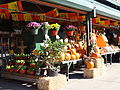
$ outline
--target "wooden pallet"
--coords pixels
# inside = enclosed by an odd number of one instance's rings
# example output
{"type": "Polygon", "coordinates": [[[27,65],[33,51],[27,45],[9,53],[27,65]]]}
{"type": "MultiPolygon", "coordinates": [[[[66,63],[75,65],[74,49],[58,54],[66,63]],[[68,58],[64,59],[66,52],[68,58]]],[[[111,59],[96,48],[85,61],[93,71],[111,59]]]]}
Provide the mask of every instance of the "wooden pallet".
{"type": "Polygon", "coordinates": [[[0,76],[5,78],[19,80],[29,82],[36,82],[39,78],[40,76],[29,75],[25,74],[21,74],[13,72],[3,72],[0,74],[2,75],[0,76]]]}

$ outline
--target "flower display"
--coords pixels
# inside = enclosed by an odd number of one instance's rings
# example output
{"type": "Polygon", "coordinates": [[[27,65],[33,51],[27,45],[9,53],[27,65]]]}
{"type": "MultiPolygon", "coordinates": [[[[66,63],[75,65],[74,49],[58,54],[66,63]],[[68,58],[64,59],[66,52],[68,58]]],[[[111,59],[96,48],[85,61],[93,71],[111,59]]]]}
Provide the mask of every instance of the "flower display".
{"type": "Polygon", "coordinates": [[[75,28],[76,27],[72,25],[68,25],[67,27],[66,25],[66,30],[69,31],[73,31],[75,28]]]}
{"type": "Polygon", "coordinates": [[[60,29],[60,25],[57,23],[55,24],[51,24],[50,26],[50,30],[59,30],[60,29]]]}
{"type": "Polygon", "coordinates": [[[35,28],[41,26],[41,24],[36,22],[31,22],[27,24],[26,27],[34,27],[35,28]]]}
{"type": "Polygon", "coordinates": [[[50,28],[50,24],[48,22],[44,22],[40,24],[42,25],[41,28],[43,30],[49,30],[50,28]]]}

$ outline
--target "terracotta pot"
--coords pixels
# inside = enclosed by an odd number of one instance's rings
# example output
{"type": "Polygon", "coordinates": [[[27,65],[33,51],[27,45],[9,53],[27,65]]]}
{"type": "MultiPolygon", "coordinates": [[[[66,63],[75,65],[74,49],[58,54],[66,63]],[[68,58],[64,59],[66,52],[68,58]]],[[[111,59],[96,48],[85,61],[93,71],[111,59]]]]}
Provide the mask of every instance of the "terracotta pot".
{"type": "Polygon", "coordinates": [[[14,72],[19,72],[19,69],[15,69],[14,72]]]}
{"type": "Polygon", "coordinates": [[[30,64],[30,67],[36,67],[36,64],[30,64]]]}
{"type": "Polygon", "coordinates": [[[66,31],[66,35],[69,36],[73,36],[74,31],[66,31]]]}
{"type": "Polygon", "coordinates": [[[27,70],[27,74],[34,75],[32,74],[36,74],[34,73],[36,72],[27,70]]]}
{"type": "Polygon", "coordinates": [[[13,72],[15,70],[11,69],[10,68],[9,72],[13,72]]]}
{"type": "Polygon", "coordinates": [[[26,70],[20,70],[20,74],[25,74],[26,70]]]}
{"type": "Polygon", "coordinates": [[[52,36],[56,36],[58,34],[58,30],[51,30],[50,32],[52,36]]]}
{"type": "Polygon", "coordinates": [[[18,64],[24,66],[25,63],[20,63],[18,64]]]}
{"type": "Polygon", "coordinates": [[[4,70],[8,72],[11,70],[9,69],[4,70]]]}

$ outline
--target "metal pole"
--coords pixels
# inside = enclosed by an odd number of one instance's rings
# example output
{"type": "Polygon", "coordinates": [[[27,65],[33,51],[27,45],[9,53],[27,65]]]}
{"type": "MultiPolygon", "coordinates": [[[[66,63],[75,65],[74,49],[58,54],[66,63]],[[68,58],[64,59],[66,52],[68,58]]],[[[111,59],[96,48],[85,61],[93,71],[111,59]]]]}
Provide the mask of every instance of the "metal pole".
{"type": "Polygon", "coordinates": [[[89,48],[90,44],[90,19],[88,14],[86,17],[86,36],[87,48],[87,56],[89,56],[90,50],[89,51],[90,47],[89,48]]]}

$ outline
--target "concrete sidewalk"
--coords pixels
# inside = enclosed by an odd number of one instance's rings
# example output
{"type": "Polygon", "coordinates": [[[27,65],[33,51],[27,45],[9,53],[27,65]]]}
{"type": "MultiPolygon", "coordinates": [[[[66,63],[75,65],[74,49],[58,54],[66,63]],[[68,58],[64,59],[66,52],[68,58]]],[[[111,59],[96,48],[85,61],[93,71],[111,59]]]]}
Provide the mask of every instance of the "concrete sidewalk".
{"type": "MultiPolygon", "coordinates": [[[[109,65],[107,66],[107,70],[106,74],[105,74],[102,76],[95,79],[85,79],[83,78],[81,73],[79,73],[71,75],[71,79],[68,82],[67,86],[61,89],[62,90],[120,90],[120,63],[113,63],[113,65],[109,65]]],[[[0,90],[38,90],[36,86],[37,85],[32,85],[32,83],[28,83],[15,80],[5,80],[7,79],[0,78],[0,90]]]]}
{"type": "Polygon", "coordinates": [[[104,75],[94,79],[82,79],[84,78],[80,79],[70,79],[67,85],[67,87],[60,89],[63,90],[120,90],[120,64],[118,63],[113,63],[112,65],[108,65],[107,67],[107,71],[106,72],[104,75]]]}

